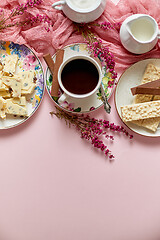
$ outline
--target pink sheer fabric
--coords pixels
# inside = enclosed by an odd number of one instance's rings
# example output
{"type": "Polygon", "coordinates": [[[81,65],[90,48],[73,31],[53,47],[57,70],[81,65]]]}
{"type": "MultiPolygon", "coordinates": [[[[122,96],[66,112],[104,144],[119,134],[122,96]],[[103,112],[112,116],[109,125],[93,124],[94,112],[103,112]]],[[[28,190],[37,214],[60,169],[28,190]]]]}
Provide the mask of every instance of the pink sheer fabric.
{"type": "MultiPolygon", "coordinates": [[[[45,29],[46,23],[42,23],[37,26],[33,26],[24,30],[20,27],[15,27],[9,28],[0,32],[0,40],[8,41],[12,41],[19,44],[26,44],[31,47],[35,51],[38,56],[42,56],[42,55],[52,51],[52,54],[57,49],[71,43],[83,42],[82,36],[78,34],[75,30],[73,23],[67,18],[66,18],[62,12],[51,8],[51,6],[55,0],[44,0],[42,4],[34,8],[29,8],[25,14],[26,15],[18,16],[15,17],[14,21],[19,21],[23,19],[28,13],[34,16],[45,13],[53,21],[53,25],[48,33],[45,29]]],[[[96,22],[100,23],[106,21],[110,21],[112,24],[117,22],[121,23],[129,16],[133,14],[140,13],[148,14],[155,18],[160,27],[160,17],[159,12],[160,6],[160,2],[155,0],[120,0],[116,6],[111,0],[107,0],[106,9],[102,15],[96,22]]],[[[137,55],[130,53],[122,47],[119,37],[119,32],[115,30],[103,30],[95,26],[94,32],[101,38],[104,45],[108,47],[113,54],[116,62],[116,70],[121,71],[130,65],[139,60],[147,58],[160,58],[160,53],[159,49],[160,47],[160,42],[158,42],[154,49],[147,53],[142,55],[137,55]]],[[[4,11],[7,17],[11,9],[17,6],[17,4],[25,3],[27,0],[4,0],[0,2],[0,6],[4,11]]]]}

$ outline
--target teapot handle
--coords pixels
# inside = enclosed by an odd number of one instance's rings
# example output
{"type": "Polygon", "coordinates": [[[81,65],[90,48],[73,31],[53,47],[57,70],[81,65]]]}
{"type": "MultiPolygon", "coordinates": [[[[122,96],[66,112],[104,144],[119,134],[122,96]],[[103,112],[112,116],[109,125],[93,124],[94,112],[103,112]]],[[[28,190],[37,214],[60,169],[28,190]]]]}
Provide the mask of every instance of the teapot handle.
{"type": "Polygon", "coordinates": [[[63,1],[59,1],[52,4],[52,7],[56,9],[57,10],[62,10],[62,6],[57,7],[59,6],[57,5],[64,5],[65,3],[65,1],[61,0],[63,1]]]}

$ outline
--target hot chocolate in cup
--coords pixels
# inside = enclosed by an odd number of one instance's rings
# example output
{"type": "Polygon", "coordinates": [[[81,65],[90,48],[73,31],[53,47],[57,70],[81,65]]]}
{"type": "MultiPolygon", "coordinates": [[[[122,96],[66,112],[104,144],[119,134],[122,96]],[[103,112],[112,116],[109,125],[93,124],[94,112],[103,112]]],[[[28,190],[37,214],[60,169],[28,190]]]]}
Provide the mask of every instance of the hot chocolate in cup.
{"type": "Polygon", "coordinates": [[[79,55],[77,56],[73,56],[64,61],[61,65],[58,71],[58,79],[59,85],[61,89],[63,92],[62,96],[58,100],[60,104],[60,102],[64,102],[66,100],[67,96],[77,99],[84,99],[92,95],[97,91],[100,86],[102,79],[102,73],[101,68],[98,62],[91,57],[84,55],[79,55]]]}
{"type": "Polygon", "coordinates": [[[100,17],[103,12],[104,12],[107,0],[63,0],[56,2],[51,6],[54,8],[58,10],[62,10],[67,17],[73,21],[76,22],[80,23],[85,22],[85,23],[94,21],[95,20],[100,17]]]}

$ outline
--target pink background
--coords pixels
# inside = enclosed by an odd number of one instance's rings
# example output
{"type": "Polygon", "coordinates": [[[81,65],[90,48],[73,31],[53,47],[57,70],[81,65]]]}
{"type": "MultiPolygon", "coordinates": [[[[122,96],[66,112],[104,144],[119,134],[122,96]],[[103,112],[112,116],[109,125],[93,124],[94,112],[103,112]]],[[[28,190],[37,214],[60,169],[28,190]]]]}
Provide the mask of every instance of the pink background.
{"type": "MultiPolygon", "coordinates": [[[[104,240],[108,239],[113,240],[160,240],[160,230],[159,226],[160,218],[160,168],[159,145],[159,138],[148,138],[134,134],[134,139],[131,141],[122,135],[115,134],[115,141],[109,145],[116,158],[114,162],[110,163],[102,154],[97,151],[87,142],[81,139],[78,132],[74,128],[69,129],[64,122],[55,117],[51,117],[49,112],[54,110],[54,104],[45,90],[43,100],[37,112],[26,122],[19,126],[12,129],[4,130],[0,131],[0,147],[1,151],[0,164],[0,240],[49,240],[53,239],[58,240],[104,240]]],[[[123,125],[117,114],[114,104],[114,95],[111,96],[110,102],[112,109],[111,115],[107,115],[102,108],[91,114],[97,118],[107,119],[118,124],[123,125]]]]}

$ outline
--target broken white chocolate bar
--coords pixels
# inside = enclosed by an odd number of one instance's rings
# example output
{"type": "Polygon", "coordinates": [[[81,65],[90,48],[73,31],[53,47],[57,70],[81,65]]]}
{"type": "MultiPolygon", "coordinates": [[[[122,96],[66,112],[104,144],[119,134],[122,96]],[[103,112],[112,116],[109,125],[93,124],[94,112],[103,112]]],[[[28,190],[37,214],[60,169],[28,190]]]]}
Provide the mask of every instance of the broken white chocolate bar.
{"type": "Polygon", "coordinates": [[[0,80],[0,91],[4,91],[9,90],[9,87],[8,87],[3,83],[1,79],[0,80]]]}
{"type": "Polygon", "coordinates": [[[35,76],[35,71],[31,70],[30,71],[26,71],[20,72],[18,74],[22,80],[22,90],[28,91],[31,85],[34,82],[35,78],[36,74],[35,76]]]}
{"type": "Polygon", "coordinates": [[[27,111],[26,107],[18,105],[19,104],[13,103],[12,99],[7,99],[6,102],[6,106],[7,110],[6,113],[14,115],[23,116],[27,116],[27,111]]]}
{"type": "Polygon", "coordinates": [[[22,89],[21,92],[22,95],[27,95],[33,93],[34,89],[35,91],[36,85],[35,83],[31,83],[29,89],[27,90],[22,89]]]}
{"type": "Polygon", "coordinates": [[[18,60],[18,55],[14,54],[12,55],[6,55],[5,60],[3,71],[3,72],[8,74],[12,73],[11,74],[15,73],[16,67],[18,60]]]}
{"type": "Polygon", "coordinates": [[[12,93],[12,97],[20,97],[21,95],[21,79],[17,77],[15,77],[3,76],[2,78],[2,82],[6,85],[11,88],[13,92],[12,93]]]}
{"type": "Polygon", "coordinates": [[[0,97],[6,98],[10,98],[11,97],[11,93],[7,90],[8,91],[0,91],[0,97]]]}
{"type": "Polygon", "coordinates": [[[0,118],[5,119],[6,117],[6,113],[5,115],[6,109],[6,102],[1,96],[0,99],[0,118]]]}
{"type": "Polygon", "coordinates": [[[12,102],[17,104],[21,106],[26,106],[26,99],[23,95],[22,97],[16,98],[11,98],[12,102]]]}
{"type": "MultiPolygon", "coordinates": [[[[27,107],[28,109],[27,99],[29,100],[36,87],[36,71],[34,70],[20,71],[19,73],[19,68],[17,68],[18,60],[18,55],[14,54],[10,54],[12,55],[6,55],[3,59],[1,64],[0,62],[0,118],[4,119],[9,115],[25,116],[26,117],[28,116],[27,107]]],[[[20,68],[21,62],[21,60],[19,66],[20,68]]]]}
{"type": "Polygon", "coordinates": [[[0,71],[4,70],[3,69],[3,65],[1,61],[0,63],[0,71]]]}
{"type": "Polygon", "coordinates": [[[151,118],[160,117],[160,100],[156,101],[154,101],[142,103],[130,105],[122,106],[121,109],[122,118],[124,122],[129,122],[137,120],[146,119],[151,118]]]}

